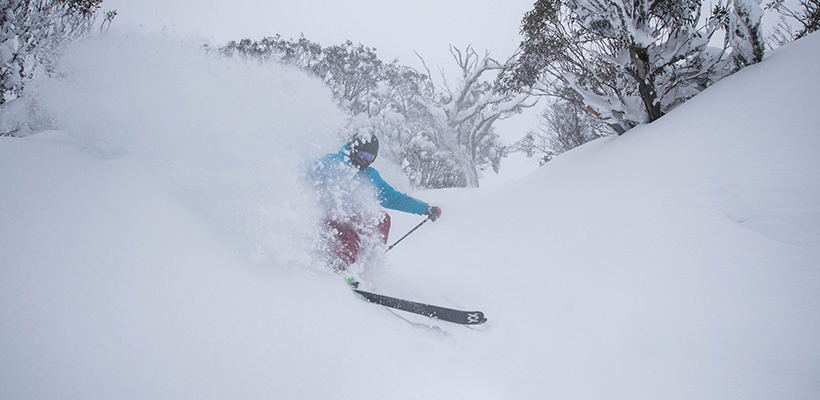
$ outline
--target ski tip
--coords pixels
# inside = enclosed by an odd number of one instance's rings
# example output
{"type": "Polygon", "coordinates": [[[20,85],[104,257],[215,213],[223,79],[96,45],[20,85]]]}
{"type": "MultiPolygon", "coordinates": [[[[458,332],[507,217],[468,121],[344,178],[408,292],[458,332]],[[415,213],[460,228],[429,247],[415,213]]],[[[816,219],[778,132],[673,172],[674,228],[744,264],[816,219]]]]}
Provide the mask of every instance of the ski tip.
{"type": "Polygon", "coordinates": [[[469,325],[479,325],[484,323],[488,321],[489,320],[485,317],[483,312],[477,311],[475,312],[468,312],[467,315],[467,320],[466,324],[469,325]]]}

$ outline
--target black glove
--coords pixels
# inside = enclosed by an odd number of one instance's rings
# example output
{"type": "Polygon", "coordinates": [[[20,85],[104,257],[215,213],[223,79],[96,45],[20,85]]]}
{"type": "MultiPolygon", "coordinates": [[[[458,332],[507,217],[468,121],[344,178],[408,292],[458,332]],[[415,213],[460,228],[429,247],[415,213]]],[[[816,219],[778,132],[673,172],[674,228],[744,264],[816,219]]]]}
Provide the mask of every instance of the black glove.
{"type": "Polygon", "coordinates": [[[435,206],[428,206],[428,207],[425,214],[427,215],[430,220],[434,222],[441,216],[442,212],[440,208],[435,206]]]}

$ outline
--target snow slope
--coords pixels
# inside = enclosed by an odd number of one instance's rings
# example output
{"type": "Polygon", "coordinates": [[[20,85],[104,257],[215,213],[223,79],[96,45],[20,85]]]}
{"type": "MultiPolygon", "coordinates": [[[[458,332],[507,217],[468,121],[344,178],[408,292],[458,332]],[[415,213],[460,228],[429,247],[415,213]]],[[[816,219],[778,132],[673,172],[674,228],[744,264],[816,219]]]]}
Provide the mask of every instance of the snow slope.
{"type": "MultiPolygon", "coordinates": [[[[722,81],[657,122],[568,152],[524,179],[483,189],[426,191],[414,194],[444,208],[443,218],[420,229],[387,255],[388,264],[365,272],[379,292],[447,306],[483,310],[491,321],[477,329],[426,321],[427,327],[409,324],[388,311],[356,299],[336,275],[326,271],[309,253],[316,210],[297,178],[305,163],[340,144],[333,131],[342,122],[321,84],[289,69],[208,58],[183,39],[134,35],[103,37],[72,50],[70,80],[43,80],[35,92],[59,128],[22,139],[0,138],[0,399],[214,398],[430,399],[811,399],[820,397],[820,147],[818,105],[820,37],[816,34],[775,52],[765,61],[722,81]]],[[[419,222],[418,217],[394,214],[393,240],[419,222]]],[[[387,179],[402,184],[392,165],[379,165],[387,179]]]]}

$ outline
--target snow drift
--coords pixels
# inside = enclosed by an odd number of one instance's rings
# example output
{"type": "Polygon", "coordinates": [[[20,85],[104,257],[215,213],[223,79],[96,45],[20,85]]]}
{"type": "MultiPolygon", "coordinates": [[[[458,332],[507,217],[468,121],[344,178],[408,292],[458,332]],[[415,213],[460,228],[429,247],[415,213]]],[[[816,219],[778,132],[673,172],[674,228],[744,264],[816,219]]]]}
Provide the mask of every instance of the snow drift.
{"type": "MultiPolygon", "coordinates": [[[[525,179],[487,189],[425,191],[414,195],[443,207],[444,217],[420,230],[387,255],[388,265],[374,266],[371,281],[381,293],[448,306],[483,310],[491,321],[479,330],[421,320],[427,327],[410,324],[383,309],[356,299],[339,279],[312,259],[308,246],[316,210],[298,178],[305,163],[338,147],[334,132],[342,120],[319,83],[289,69],[211,58],[183,40],[136,35],[89,40],[70,52],[68,79],[42,81],[35,92],[56,129],[22,139],[0,138],[0,364],[0,398],[298,398],[675,399],[808,399],[820,397],[820,178],[818,105],[820,37],[815,34],[773,53],[767,60],[724,80],[655,123],[569,151],[525,179]]],[[[417,223],[417,217],[394,214],[393,239],[417,223]]]]}

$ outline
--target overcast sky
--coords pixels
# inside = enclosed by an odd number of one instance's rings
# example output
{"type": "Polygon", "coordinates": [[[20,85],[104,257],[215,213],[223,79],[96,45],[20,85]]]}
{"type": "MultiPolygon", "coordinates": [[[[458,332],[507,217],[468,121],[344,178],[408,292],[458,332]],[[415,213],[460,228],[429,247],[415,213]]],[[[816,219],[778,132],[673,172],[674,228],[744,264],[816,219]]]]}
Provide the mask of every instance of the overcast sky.
{"type": "Polygon", "coordinates": [[[217,45],[244,38],[259,39],[279,33],[286,38],[297,38],[301,35],[324,46],[342,43],[345,39],[376,48],[380,58],[386,61],[398,58],[402,64],[422,68],[413,51],[422,55],[432,69],[452,63],[447,46],[451,44],[461,47],[471,44],[480,53],[488,49],[494,58],[505,59],[514,51],[520,41],[519,26],[524,13],[531,9],[535,0],[425,0],[403,1],[379,0],[155,0],[104,0],[103,10],[117,9],[118,13],[114,25],[122,27],[138,24],[146,29],[154,31],[164,29],[206,38],[217,45]]]}

